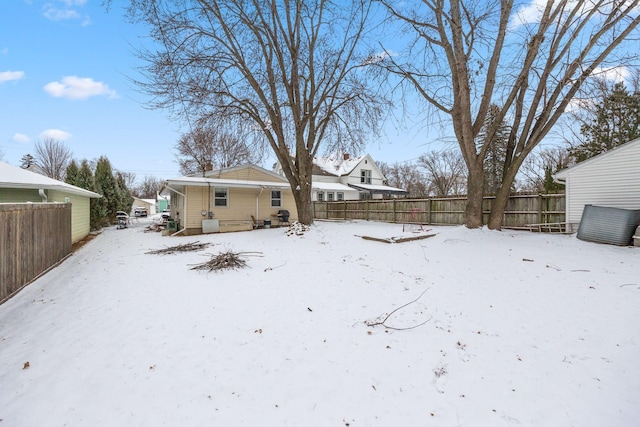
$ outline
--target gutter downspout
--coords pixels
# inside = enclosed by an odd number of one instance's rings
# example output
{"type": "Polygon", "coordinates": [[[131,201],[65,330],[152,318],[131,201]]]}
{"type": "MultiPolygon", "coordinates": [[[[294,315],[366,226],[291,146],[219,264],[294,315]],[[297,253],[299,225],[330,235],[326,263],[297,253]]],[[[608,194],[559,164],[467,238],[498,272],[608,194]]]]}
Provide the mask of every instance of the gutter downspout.
{"type": "MultiPolygon", "coordinates": [[[[184,198],[185,203],[186,203],[187,197],[186,195],[176,190],[168,185],[164,185],[164,188],[162,189],[166,188],[173,192],[174,192],[180,195],[184,198]]],[[[184,228],[171,235],[173,236],[177,235],[179,233],[183,232],[186,227],[182,227],[184,228]]]]}
{"type": "Polygon", "coordinates": [[[45,189],[40,188],[38,191],[43,203],[46,203],[48,200],[47,196],[44,190],[45,189]]]}
{"type": "Polygon", "coordinates": [[[256,196],[256,221],[259,220],[259,196],[263,193],[264,189],[264,187],[262,187],[261,186],[260,191],[256,196]]]}

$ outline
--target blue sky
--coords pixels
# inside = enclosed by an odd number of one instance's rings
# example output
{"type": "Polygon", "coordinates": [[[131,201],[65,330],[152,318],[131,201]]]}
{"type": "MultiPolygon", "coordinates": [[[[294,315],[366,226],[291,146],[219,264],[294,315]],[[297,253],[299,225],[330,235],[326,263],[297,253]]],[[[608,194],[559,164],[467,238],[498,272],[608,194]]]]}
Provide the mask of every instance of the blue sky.
{"type": "Polygon", "coordinates": [[[116,169],[133,172],[140,177],[147,175],[169,177],[179,175],[172,149],[180,133],[175,123],[170,122],[164,112],[147,110],[143,105],[145,98],[129,80],[141,64],[135,55],[133,46],[141,46],[142,30],[124,21],[122,11],[116,6],[108,14],[98,0],[37,1],[10,0],[0,2],[0,132],[0,147],[5,161],[18,166],[22,156],[28,153],[34,154],[34,143],[47,137],[52,137],[65,143],[76,159],[93,159],[105,154],[116,169]]]}
{"type": "MultiPolygon", "coordinates": [[[[34,143],[48,137],[61,141],[72,151],[74,159],[94,159],[106,154],[115,169],[135,173],[138,178],[149,176],[168,178],[180,175],[173,148],[181,133],[177,123],[170,121],[166,112],[159,110],[150,111],[144,107],[146,99],[128,79],[137,76],[137,68],[142,65],[134,50],[144,44],[145,29],[129,23],[123,17],[122,2],[116,2],[108,13],[99,0],[2,0],[0,5],[0,149],[6,162],[17,165],[24,154],[34,154],[34,143]]],[[[427,150],[418,130],[397,132],[389,127],[388,135],[371,144],[368,151],[376,161],[393,162],[414,159],[427,150]]],[[[270,169],[272,161],[266,159],[264,166],[270,169]]]]}

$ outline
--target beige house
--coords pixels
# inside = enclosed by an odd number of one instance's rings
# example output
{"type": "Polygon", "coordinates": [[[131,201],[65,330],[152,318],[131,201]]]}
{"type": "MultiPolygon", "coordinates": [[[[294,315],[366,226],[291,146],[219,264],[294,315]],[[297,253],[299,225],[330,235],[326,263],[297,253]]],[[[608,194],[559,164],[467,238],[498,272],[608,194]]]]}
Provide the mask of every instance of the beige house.
{"type": "Polygon", "coordinates": [[[249,164],[241,166],[206,172],[204,176],[188,176],[166,180],[159,194],[171,197],[171,218],[177,222],[177,231],[187,235],[205,233],[250,230],[259,225],[276,225],[280,224],[278,212],[284,209],[290,213],[290,221],[297,220],[297,212],[292,192],[289,184],[285,178],[258,166],[249,164]]]}
{"type": "Polygon", "coordinates": [[[71,214],[71,223],[72,243],[81,240],[90,233],[90,199],[103,197],[101,195],[24,169],[6,163],[0,162],[0,203],[71,203],[72,207],[71,214]]]}

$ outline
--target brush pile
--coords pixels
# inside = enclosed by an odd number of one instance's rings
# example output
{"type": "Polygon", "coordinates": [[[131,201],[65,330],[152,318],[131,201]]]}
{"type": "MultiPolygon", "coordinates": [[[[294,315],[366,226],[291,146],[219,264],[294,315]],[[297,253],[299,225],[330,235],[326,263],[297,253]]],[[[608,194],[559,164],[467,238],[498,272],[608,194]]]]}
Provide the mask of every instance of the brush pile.
{"type": "Polygon", "coordinates": [[[177,252],[189,252],[201,250],[209,246],[209,243],[202,243],[195,241],[196,242],[187,243],[161,249],[145,252],[148,254],[173,254],[177,252]]]}
{"type": "Polygon", "coordinates": [[[245,268],[247,265],[245,257],[250,256],[260,256],[262,253],[252,252],[234,252],[230,250],[228,251],[219,253],[218,255],[213,255],[209,261],[199,264],[194,265],[191,270],[217,271],[227,269],[236,269],[245,268]]]}

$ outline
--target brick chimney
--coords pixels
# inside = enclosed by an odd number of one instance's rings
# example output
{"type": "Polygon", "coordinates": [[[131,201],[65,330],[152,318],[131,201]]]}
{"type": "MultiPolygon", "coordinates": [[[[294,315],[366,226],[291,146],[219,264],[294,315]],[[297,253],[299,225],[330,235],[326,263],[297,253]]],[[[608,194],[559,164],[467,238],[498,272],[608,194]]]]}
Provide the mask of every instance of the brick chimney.
{"type": "Polygon", "coordinates": [[[343,155],[343,159],[345,160],[349,160],[350,156],[349,153],[344,153],[343,155]]]}

